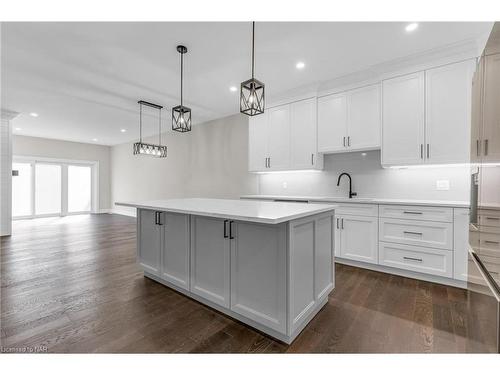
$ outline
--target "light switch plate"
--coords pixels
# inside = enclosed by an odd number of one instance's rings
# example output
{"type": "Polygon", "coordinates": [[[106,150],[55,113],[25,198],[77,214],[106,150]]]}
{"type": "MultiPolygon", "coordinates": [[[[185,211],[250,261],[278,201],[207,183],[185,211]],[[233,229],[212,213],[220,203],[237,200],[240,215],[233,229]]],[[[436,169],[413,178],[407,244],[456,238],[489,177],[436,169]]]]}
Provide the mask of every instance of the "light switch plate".
{"type": "Polygon", "coordinates": [[[450,189],[450,184],[449,180],[437,180],[436,183],[436,190],[439,190],[446,191],[450,189]]]}

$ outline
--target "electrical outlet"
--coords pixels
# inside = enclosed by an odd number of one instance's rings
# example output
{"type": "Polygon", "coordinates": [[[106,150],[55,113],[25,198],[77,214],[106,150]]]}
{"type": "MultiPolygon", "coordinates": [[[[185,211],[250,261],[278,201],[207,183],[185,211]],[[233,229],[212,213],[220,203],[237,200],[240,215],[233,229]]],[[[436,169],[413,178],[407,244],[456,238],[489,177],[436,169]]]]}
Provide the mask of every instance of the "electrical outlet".
{"type": "Polygon", "coordinates": [[[282,185],[283,188],[286,189],[287,189],[287,182],[283,182],[282,185]]]}
{"type": "Polygon", "coordinates": [[[449,180],[437,180],[436,183],[436,190],[448,191],[450,188],[450,184],[449,180]]]}

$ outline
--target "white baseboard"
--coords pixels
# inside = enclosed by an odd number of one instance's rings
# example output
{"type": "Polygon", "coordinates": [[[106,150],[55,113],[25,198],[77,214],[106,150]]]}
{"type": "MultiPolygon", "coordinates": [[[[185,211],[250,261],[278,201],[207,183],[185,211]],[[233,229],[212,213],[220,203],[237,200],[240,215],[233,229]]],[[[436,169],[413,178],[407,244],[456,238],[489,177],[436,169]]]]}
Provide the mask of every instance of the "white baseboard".
{"type": "Polygon", "coordinates": [[[343,264],[385,273],[392,274],[409,278],[421,280],[435,283],[447,285],[464,289],[467,289],[467,282],[465,281],[449,278],[444,277],[425,274],[406,270],[374,264],[372,264],[341,258],[335,257],[335,263],[343,264]]]}

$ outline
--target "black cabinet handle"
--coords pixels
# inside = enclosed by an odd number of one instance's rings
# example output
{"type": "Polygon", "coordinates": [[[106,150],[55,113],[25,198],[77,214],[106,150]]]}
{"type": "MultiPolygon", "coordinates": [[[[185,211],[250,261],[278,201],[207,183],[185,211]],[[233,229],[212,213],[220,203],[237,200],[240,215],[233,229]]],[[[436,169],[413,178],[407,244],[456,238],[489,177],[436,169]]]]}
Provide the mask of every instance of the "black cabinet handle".
{"type": "Polygon", "coordinates": [[[347,144],[349,148],[351,146],[350,137],[349,135],[347,138],[347,144]]]}
{"type": "Polygon", "coordinates": [[[224,220],[224,224],[223,222],[224,228],[224,238],[228,238],[227,231],[227,226],[228,220],[224,220]]]}
{"type": "Polygon", "coordinates": [[[404,234],[415,235],[421,236],[424,234],[420,232],[405,231],[403,232],[404,234]]]}
{"type": "Polygon", "coordinates": [[[343,146],[346,147],[346,138],[344,135],[343,140],[343,146]]]}
{"type": "Polygon", "coordinates": [[[155,212],[155,225],[158,225],[159,220],[158,219],[158,213],[160,212],[156,211],[155,212]]]}
{"type": "Polygon", "coordinates": [[[420,262],[424,261],[420,258],[418,258],[408,257],[404,256],[403,259],[408,260],[420,262]]]}
{"type": "Polygon", "coordinates": [[[234,239],[232,226],[233,222],[234,221],[229,221],[229,239],[234,239]]]}
{"type": "Polygon", "coordinates": [[[339,229],[340,229],[339,226],[339,218],[336,218],[336,228],[339,229]]]}
{"type": "Polygon", "coordinates": [[[162,212],[157,212],[158,217],[157,224],[161,226],[162,225],[163,225],[161,218],[162,220],[162,212]]]}
{"type": "Polygon", "coordinates": [[[423,144],[421,144],[420,147],[420,156],[422,160],[423,158],[423,144]]]}

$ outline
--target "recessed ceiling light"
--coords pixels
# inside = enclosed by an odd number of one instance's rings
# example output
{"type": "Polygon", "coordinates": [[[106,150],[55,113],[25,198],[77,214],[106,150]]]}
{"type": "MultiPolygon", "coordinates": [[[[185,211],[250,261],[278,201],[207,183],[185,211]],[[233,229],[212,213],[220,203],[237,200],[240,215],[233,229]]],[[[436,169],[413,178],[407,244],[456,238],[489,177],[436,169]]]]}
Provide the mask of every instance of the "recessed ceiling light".
{"type": "Polygon", "coordinates": [[[408,32],[410,32],[414,31],[418,28],[419,24],[417,23],[411,23],[409,24],[405,27],[405,30],[408,32]]]}
{"type": "Polygon", "coordinates": [[[97,142],[99,140],[96,138],[91,139],[95,142],[97,142]]]}
{"type": "Polygon", "coordinates": [[[296,67],[298,69],[303,69],[305,67],[305,63],[303,62],[297,62],[296,67]]]}
{"type": "Polygon", "coordinates": [[[228,89],[232,92],[236,92],[237,91],[237,87],[236,86],[232,86],[228,89]]]}
{"type": "Polygon", "coordinates": [[[128,130],[124,129],[119,130],[123,133],[124,133],[128,130]]]}
{"type": "Polygon", "coordinates": [[[31,117],[35,117],[35,118],[39,116],[37,113],[33,112],[29,114],[31,117]]]}
{"type": "Polygon", "coordinates": [[[19,127],[16,127],[15,130],[18,131],[23,130],[19,127]]]}

